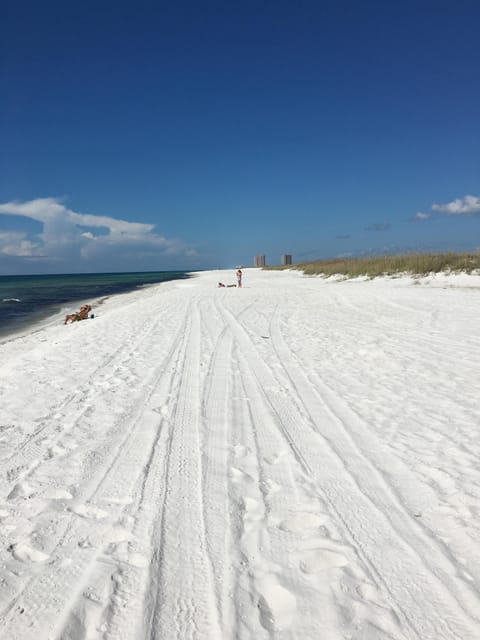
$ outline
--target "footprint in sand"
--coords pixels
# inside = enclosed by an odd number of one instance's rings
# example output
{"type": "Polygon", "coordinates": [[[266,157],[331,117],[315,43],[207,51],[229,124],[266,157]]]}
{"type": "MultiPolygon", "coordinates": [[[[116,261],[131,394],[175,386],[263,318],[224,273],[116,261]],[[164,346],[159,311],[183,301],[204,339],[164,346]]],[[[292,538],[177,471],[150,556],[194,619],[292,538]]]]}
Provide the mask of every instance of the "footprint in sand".
{"type": "Polygon", "coordinates": [[[168,405],[158,405],[160,406],[153,407],[152,410],[153,411],[163,416],[163,417],[167,417],[169,415],[170,411],[168,405]]]}
{"type": "Polygon", "coordinates": [[[17,498],[29,498],[33,496],[34,492],[33,488],[25,482],[17,483],[7,497],[7,500],[11,500],[17,498]]]}
{"type": "Polygon", "coordinates": [[[27,468],[24,464],[23,466],[20,466],[7,470],[6,475],[7,481],[11,482],[15,481],[21,474],[23,472],[27,470],[27,468]]]}
{"type": "Polygon", "coordinates": [[[49,557],[48,555],[32,547],[26,543],[17,543],[9,546],[8,549],[17,560],[24,562],[31,562],[38,563],[45,562],[49,557]]]}
{"type": "Polygon", "coordinates": [[[259,519],[263,517],[263,507],[261,502],[257,499],[244,496],[242,499],[242,503],[245,516],[252,518],[257,518],[259,519]]]}
{"type": "Polygon", "coordinates": [[[348,559],[342,553],[324,548],[318,548],[297,552],[300,559],[299,567],[305,574],[313,574],[322,572],[330,569],[339,568],[348,565],[348,559]]]}
{"type": "Polygon", "coordinates": [[[109,544],[116,544],[131,540],[133,534],[124,528],[120,525],[115,525],[108,530],[104,535],[104,542],[107,542],[109,544]]]}
{"type": "Polygon", "coordinates": [[[282,459],[283,457],[287,455],[288,451],[284,450],[270,456],[264,458],[265,462],[271,465],[275,465],[279,463],[282,459]]]}
{"type": "Polygon", "coordinates": [[[51,500],[70,500],[74,498],[71,492],[63,488],[50,488],[45,491],[42,496],[43,498],[51,500]]]}
{"type": "Polygon", "coordinates": [[[260,579],[256,586],[259,592],[258,607],[262,626],[269,632],[278,632],[286,629],[291,626],[297,609],[296,597],[288,590],[279,583],[273,575],[269,575],[260,579]]]}
{"type": "Polygon", "coordinates": [[[262,488],[266,495],[273,495],[277,493],[281,490],[281,486],[277,483],[270,479],[266,479],[260,482],[260,484],[262,488]]]}
{"type": "Polygon", "coordinates": [[[79,445],[76,440],[72,437],[71,436],[67,436],[64,440],[64,444],[67,450],[72,451],[78,448],[80,446],[79,445]]]}
{"type": "Polygon", "coordinates": [[[96,519],[102,519],[107,517],[108,513],[98,508],[91,505],[79,504],[81,505],[76,505],[70,508],[70,511],[80,516],[85,518],[96,519]]]}
{"type": "Polygon", "coordinates": [[[354,588],[361,599],[365,601],[373,604],[379,607],[387,608],[387,606],[384,602],[383,604],[377,588],[372,584],[367,582],[363,582],[354,588]]]}
{"type": "Polygon", "coordinates": [[[59,457],[63,455],[68,451],[64,448],[58,445],[55,445],[51,447],[48,450],[46,457],[49,458],[59,457]]]}
{"type": "Polygon", "coordinates": [[[328,516],[309,512],[295,512],[279,524],[279,528],[284,531],[295,533],[309,532],[313,529],[317,529],[328,522],[328,516]]]}
{"type": "Polygon", "coordinates": [[[263,521],[265,516],[263,505],[258,499],[245,497],[242,498],[244,529],[247,534],[258,529],[259,523],[263,521]]]}
{"type": "Polygon", "coordinates": [[[238,483],[245,483],[252,484],[254,481],[250,475],[243,471],[234,467],[232,467],[230,471],[231,479],[232,477],[233,482],[238,483]]]}
{"type": "Polygon", "coordinates": [[[236,458],[242,458],[248,455],[250,452],[249,448],[243,445],[239,444],[233,446],[233,451],[236,458]]]}
{"type": "Polygon", "coordinates": [[[95,547],[105,547],[105,553],[112,554],[114,553],[118,545],[129,541],[132,537],[132,533],[127,530],[118,524],[113,526],[109,524],[98,524],[95,528],[89,535],[88,538],[89,545],[95,547]]]}
{"type": "Polygon", "coordinates": [[[116,559],[126,564],[139,568],[143,568],[149,565],[150,561],[147,553],[142,553],[134,549],[129,542],[124,542],[116,545],[116,547],[113,554],[116,559]]]}

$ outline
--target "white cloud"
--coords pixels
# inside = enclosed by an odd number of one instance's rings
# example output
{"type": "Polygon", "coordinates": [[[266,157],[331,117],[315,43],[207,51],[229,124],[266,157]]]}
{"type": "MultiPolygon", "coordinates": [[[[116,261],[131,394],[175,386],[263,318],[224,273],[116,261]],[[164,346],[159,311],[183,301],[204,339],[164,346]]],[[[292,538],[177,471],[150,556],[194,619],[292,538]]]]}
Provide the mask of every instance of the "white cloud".
{"type": "Polygon", "coordinates": [[[431,217],[431,214],[429,213],[418,212],[413,218],[413,220],[423,220],[427,219],[431,217]]]}
{"type": "Polygon", "coordinates": [[[19,232],[0,234],[0,255],[16,256],[47,257],[55,261],[61,259],[72,263],[76,260],[85,263],[84,268],[95,268],[95,264],[101,264],[103,268],[110,267],[114,270],[121,268],[129,269],[142,268],[148,263],[151,268],[170,268],[168,260],[174,255],[179,262],[183,259],[190,264],[197,255],[195,251],[177,240],[166,238],[154,231],[155,225],[122,220],[106,216],[79,213],[69,209],[56,198],[43,198],[24,202],[11,202],[0,204],[0,214],[29,218],[42,223],[42,231],[35,235],[19,232]]]}
{"type": "Polygon", "coordinates": [[[448,214],[449,215],[473,215],[480,214],[480,197],[469,195],[467,195],[462,198],[459,198],[446,204],[432,204],[432,210],[448,214]]]}
{"type": "Polygon", "coordinates": [[[0,232],[0,253],[9,256],[17,256],[28,257],[37,255],[41,256],[41,252],[36,244],[26,239],[26,233],[20,232],[0,232]]]}

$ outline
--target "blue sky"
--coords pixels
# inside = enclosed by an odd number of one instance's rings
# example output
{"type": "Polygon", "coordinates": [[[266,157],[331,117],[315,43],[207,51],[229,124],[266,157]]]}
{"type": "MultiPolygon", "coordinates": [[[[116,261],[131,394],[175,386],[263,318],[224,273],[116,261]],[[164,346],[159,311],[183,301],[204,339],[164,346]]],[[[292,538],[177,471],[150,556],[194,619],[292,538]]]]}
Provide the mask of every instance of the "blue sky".
{"type": "Polygon", "coordinates": [[[29,0],[2,9],[0,132],[0,274],[210,268],[252,264],[254,254],[266,254],[268,264],[279,263],[281,253],[292,253],[295,260],[409,251],[480,250],[480,6],[476,0],[396,2],[327,1],[158,2],[33,2],[29,0]]]}

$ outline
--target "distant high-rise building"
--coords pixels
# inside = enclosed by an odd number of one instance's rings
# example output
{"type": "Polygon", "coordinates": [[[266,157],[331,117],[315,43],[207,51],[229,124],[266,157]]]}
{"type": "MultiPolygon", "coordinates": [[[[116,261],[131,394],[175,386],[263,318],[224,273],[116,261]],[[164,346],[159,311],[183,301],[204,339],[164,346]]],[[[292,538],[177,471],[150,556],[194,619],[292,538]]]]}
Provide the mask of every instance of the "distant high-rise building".
{"type": "Polygon", "coordinates": [[[254,257],[254,266],[257,267],[261,267],[265,266],[265,255],[258,255],[254,257]]]}
{"type": "Polygon", "coordinates": [[[283,254],[281,257],[281,264],[284,265],[291,265],[292,263],[292,255],[288,254],[283,254]]]}

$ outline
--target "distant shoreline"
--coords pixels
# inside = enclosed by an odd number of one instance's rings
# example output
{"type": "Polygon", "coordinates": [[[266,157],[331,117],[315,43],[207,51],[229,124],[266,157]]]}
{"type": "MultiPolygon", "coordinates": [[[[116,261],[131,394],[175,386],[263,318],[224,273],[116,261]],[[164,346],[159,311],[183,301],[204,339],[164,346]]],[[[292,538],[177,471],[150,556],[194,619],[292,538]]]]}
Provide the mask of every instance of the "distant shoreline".
{"type": "Polygon", "coordinates": [[[289,265],[262,267],[267,270],[296,270],[301,271],[306,275],[318,275],[323,276],[342,275],[348,278],[360,276],[374,277],[405,274],[417,276],[443,272],[456,273],[460,272],[471,273],[480,273],[480,252],[474,253],[449,253],[417,253],[398,255],[386,255],[362,257],[344,257],[296,263],[289,265]]]}

